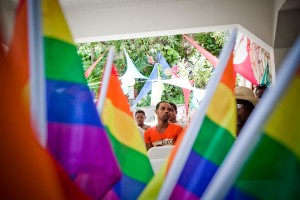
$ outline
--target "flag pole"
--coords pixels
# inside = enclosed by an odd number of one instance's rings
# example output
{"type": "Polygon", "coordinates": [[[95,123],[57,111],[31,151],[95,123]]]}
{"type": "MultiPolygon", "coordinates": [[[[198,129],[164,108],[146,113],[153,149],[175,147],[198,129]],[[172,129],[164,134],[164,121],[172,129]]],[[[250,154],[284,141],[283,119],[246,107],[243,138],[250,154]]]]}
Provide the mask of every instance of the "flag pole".
{"type": "Polygon", "coordinates": [[[29,71],[30,79],[30,99],[31,121],[32,125],[36,128],[40,142],[43,147],[46,147],[47,139],[46,103],[45,90],[45,77],[43,47],[41,17],[41,0],[28,0],[27,3],[28,8],[28,12],[29,38],[29,61],[30,67],[29,71]]]}
{"type": "Polygon", "coordinates": [[[234,47],[235,42],[236,38],[236,30],[233,30],[229,39],[221,53],[220,60],[212,77],[208,83],[207,88],[209,89],[200,105],[199,109],[192,121],[184,137],[183,138],[172,164],[168,172],[164,183],[160,191],[158,198],[160,200],[169,199],[171,194],[178,179],[190,152],[193,144],[197,136],[198,132],[194,130],[199,130],[200,127],[204,119],[208,106],[213,95],[220,81],[234,47]]]}
{"type": "Polygon", "coordinates": [[[277,83],[273,90],[267,91],[261,100],[262,102],[258,103],[256,107],[243,128],[239,138],[233,146],[230,151],[228,155],[225,159],[222,165],[215,175],[203,195],[202,199],[207,200],[212,200],[223,199],[230,189],[234,183],[242,168],[247,159],[256,146],[262,134],[261,131],[262,128],[269,116],[272,112],[274,107],[279,100],[283,95],[288,85],[291,81],[296,71],[300,64],[300,36],[297,40],[294,47],[287,56],[278,72],[278,76],[277,83]]]}
{"type": "Polygon", "coordinates": [[[97,105],[97,110],[100,116],[103,109],[104,103],[106,96],[111,73],[113,62],[115,52],[115,48],[113,47],[112,46],[109,50],[108,55],[104,72],[103,76],[102,81],[100,92],[97,105]]]}

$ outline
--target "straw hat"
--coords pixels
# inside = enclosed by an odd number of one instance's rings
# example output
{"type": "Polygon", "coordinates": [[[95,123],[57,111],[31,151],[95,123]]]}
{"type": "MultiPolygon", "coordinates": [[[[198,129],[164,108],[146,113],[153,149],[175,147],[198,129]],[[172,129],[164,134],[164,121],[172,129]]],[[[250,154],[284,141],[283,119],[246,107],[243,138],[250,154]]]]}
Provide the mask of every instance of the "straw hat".
{"type": "Polygon", "coordinates": [[[235,94],[235,98],[241,100],[245,100],[250,102],[255,106],[257,103],[259,99],[256,97],[255,96],[252,90],[249,88],[242,86],[236,86],[234,89],[235,94]]]}

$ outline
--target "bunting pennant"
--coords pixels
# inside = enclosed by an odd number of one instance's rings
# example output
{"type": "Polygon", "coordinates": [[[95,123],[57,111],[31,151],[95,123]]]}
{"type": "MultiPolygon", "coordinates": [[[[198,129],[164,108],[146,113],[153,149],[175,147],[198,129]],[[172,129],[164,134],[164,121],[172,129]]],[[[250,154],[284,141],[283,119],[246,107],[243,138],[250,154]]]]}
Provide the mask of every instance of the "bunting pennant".
{"type": "Polygon", "coordinates": [[[155,62],[152,57],[147,54],[148,63],[152,65],[156,64],[155,63],[155,62]]]}
{"type": "Polygon", "coordinates": [[[195,41],[183,34],[182,36],[197,49],[213,66],[216,66],[219,61],[218,58],[217,58],[205,49],[196,43],[195,41]]]}
{"type": "Polygon", "coordinates": [[[271,84],[270,76],[269,69],[269,64],[268,62],[264,71],[263,78],[262,76],[261,84],[264,84],[268,86],[271,84]]]}
{"type": "MultiPolygon", "coordinates": [[[[11,81],[11,77],[13,76],[11,69],[5,59],[3,50],[0,46],[0,77],[1,91],[2,95],[0,99],[1,118],[0,123],[1,127],[0,142],[0,153],[1,167],[0,174],[1,178],[0,182],[1,188],[1,199],[64,199],[63,192],[61,189],[59,181],[54,168],[48,155],[39,145],[34,136],[33,130],[30,125],[30,121],[29,116],[25,114],[24,108],[20,97],[16,97],[16,93],[17,89],[24,84],[23,80],[16,81],[18,80],[11,81]]],[[[26,4],[23,0],[23,5],[26,4]]]]}
{"type": "Polygon", "coordinates": [[[157,103],[161,101],[161,98],[164,88],[165,90],[164,85],[162,82],[160,82],[161,79],[160,72],[159,68],[160,70],[161,65],[156,63],[157,64],[155,64],[158,70],[157,71],[157,77],[158,77],[156,81],[152,82],[152,86],[151,99],[151,106],[156,106],[157,103]]]}
{"type": "MultiPolygon", "coordinates": [[[[154,88],[153,86],[153,82],[158,80],[159,79],[158,76],[159,72],[161,75],[161,79],[165,79],[167,77],[164,73],[166,69],[171,69],[169,65],[165,59],[159,51],[157,54],[157,57],[158,63],[155,63],[152,71],[147,81],[143,87],[133,103],[132,102],[132,107],[135,107],[139,101],[149,93],[154,88]],[[162,68],[163,69],[158,69],[158,65],[159,63],[162,68]],[[161,72],[162,70],[162,74],[161,72]]],[[[158,87],[161,88],[161,83],[157,83],[158,87]]],[[[160,95],[155,95],[158,96],[160,95]]],[[[160,90],[161,92],[161,89],[160,90]]]]}
{"type": "Polygon", "coordinates": [[[147,80],[145,84],[136,98],[132,104],[132,107],[135,107],[139,101],[149,93],[152,89],[152,83],[153,81],[158,79],[158,72],[157,65],[154,65],[154,66],[148,80],[147,80]]]}
{"type": "Polygon", "coordinates": [[[153,171],[147,155],[145,145],[141,138],[134,120],[133,115],[130,110],[128,102],[122,91],[120,82],[116,70],[113,65],[110,78],[108,85],[107,92],[101,115],[102,119],[110,138],[110,140],[122,171],[122,178],[116,185],[113,190],[106,197],[106,199],[136,199],[153,176],[153,171]]]}
{"type": "Polygon", "coordinates": [[[101,54],[97,60],[86,70],[84,74],[87,79],[89,77],[96,66],[103,57],[105,54],[107,50],[102,54],[101,54]]]}
{"type": "Polygon", "coordinates": [[[131,59],[126,51],[126,50],[124,47],[123,49],[126,56],[127,65],[127,69],[125,73],[120,79],[123,80],[128,80],[136,78],[147,79],[148,79],[148,78],[141,74],[137,69],[131,59]]]}
{"type": "MultiPolygon", "coordinates": [[[[236,54],[234,58],[234,70],[255,85],[258,85],[257,81],[254,76],[252,68],[250,59],[249,50],[250,47],[248,38],[244,37],[242,37],[240,43],[240,44],[236,50],[236,54]]],[[[199,45],[193,40],[184,35],[182,36],[187,39],[187,41],[191,43],[213,66],[216,66],[219,61],[216,57],[199,45]]]]}
{"type": "Polygon", "coordinates": [[[236,128],[236,105],[234,93],[235,78],[235,74],[233,70],[233,57],[232,53],[236,38],[235,31],[222,51],[221,59],[214,76],[208,84],[208,90],[211,94],[206,94],[204,102],[202,104],[204,110],[199,110],[188,128],[181,145],[175,157],[159,195],[159,199],[199,199],[202,195],[210,181],[222,162],[235,140],[236,128]],[[204,109],[208,104],[207,111],[204,109]]]}
{"type": "Polygon", "coordinates": [[[120,178],[120,171],[110,145],[104,128],[100,120],[90,91],[87,85],[83,72],[82,64],[65,20],[57,1],[49,0],[43,0],[43,25],[45,62],[46,68],[47,99],[48,137],[48,147],[56,159],[79,186],[91,197],[95,199],[102,198],[106,193],[120,178]]]}
{"type": "Polygon", "coordinates": [[[158,51],[157,56],[158,63],[162,65],[162,67],[161,71],[162,69],[161,78],[164,79],[168,76],[165,74],[166,70],[166,69],[170,69],[171,71],[171,68],[169,64],[168,64],[166,60],[163,56],[160,51],[158,51]]]}
{"type": "Polygon", "coordinates": [[[254,75],[251,63],[249,49],[250,51],[250,42],[248,38],[244,36],[241,39],[240,44],[236,50],[235,49],[236,53],[234,59],[234,70],[242,76],[251,82],[252,84],[257,85],[258,85],[258,83],[254,75]]]}

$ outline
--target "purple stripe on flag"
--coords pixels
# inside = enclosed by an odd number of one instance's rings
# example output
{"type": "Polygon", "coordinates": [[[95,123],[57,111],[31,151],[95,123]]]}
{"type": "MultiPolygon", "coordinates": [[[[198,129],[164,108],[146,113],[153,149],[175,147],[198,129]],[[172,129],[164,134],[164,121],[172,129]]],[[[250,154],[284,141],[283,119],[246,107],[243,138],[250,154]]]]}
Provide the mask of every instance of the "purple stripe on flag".
{"type": "Polygon", "coordinates": [[[175,200],[189,199],[190,200],[199,200],[199,197],[190,192],[181,186],[177,184],[174,188],[173,192],[170,197],[170,199],[175,200]]]}
{"type": "Polygon", "coordinates": [[[102,199],[105,200],[117,200],[121,199],[116,193],[115,191],[111,190],[105,195],[106,196],[102,199]]]}
{"type": "MultiPolygon", "coordinates": [[[[116,161],[114,155],[112,155],[110,144],[105,141],[107,141],[104,129],[99,127],[86,125],[65,124],[49,122],[48,125],[48,147],[54,155],[59,162],[69,173],[74,174],[82,172],[101,173],[101,174],[106,173],[112,174],[119,173],[119,169],[115,164],[116,161]],[[109,170],[106,172],[100,171],[102,170],[109,170]]],[[[103,181],[106,182],[105,177],[107,176],[103,176],[103,181]]]]}
{"type": "MultiPolygon", "coordinates": [[[[202,195],[207,186],[214,175],[218,168],[215,164],[210,161],[209,161],[202,157],[193,150],[192,150],[184,167],[177,183],[179,185],[180,185],[192,193],[200,198],[202,195]]],[[[177,196],[180,195],[179,193],[177,196]]]]}

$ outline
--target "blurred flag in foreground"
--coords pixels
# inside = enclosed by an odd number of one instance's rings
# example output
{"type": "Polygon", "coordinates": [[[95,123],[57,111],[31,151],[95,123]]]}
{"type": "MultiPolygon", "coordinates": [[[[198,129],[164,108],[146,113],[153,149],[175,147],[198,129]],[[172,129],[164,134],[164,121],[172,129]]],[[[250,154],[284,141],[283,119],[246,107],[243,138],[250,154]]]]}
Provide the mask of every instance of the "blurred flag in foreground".
{"type": "Polygon", "coordinates": [[[298,105],[300,94],[300,36],[297,41],[284,61],[281,68],[279,69],[276,84],[273,88],[267,91],[260,101],[242,129],[241,136],[234,145],[216,175],[211,182],[203,197],[205,199],[224,199],[227,193],[227,199],[300,199],[300,194],[299,190],[300,180],[300,124],[299,126],[300,110],[298,105]]]}
{"type": "Polygon", "coordinates": [[[27,4],[27,0],[21,0],[18,6],[16,13],[15,21],[12,40],[10,44],[9,49],[7,56],[7,61],[9,62],[9,66],[11,73],[11,77],[12,81],[16,81],[19,83],[15,85],[15,93],[19,99],[21,97],[21,102],[24,106],[26,115],[30,116],[29,111],[29,81],[29,58],[28,37],[27,4]]]}
{"type": "Polygon", "coordinates": [[[24,107],[19,96],[15,93],[18,87],[23,84],[22,80],[16,81],[12,81],[12,76],[11,71],[5,60],[2,48],[0,48],[0,86],[1,84],[0,113],[1,117],[0,122],[1,129],[0,140],[0,157],[1,163],[0,178],[0,199],[64,199],[63,192],[61,189],[58,177],[55,171],[55,168],[48,154],[39,144],[36,140],[30,125],[30,121],[29,116],[25,114],[24,107]]]}
{"type": "Polygon", "coordinates": [[[43,28],[46,77],[47,93],[48,143],[48,147],[55,158],[80,187],[84,191],[92,198],[102,198],[106,193],[120,178],[120,171],[116,160],[113,154],[105,129],[100,120],[90,91],[87,85],[82,66],[81,61],[62,13],[57,1],[49,0],[43,0],[43,28]]]}
{"type": "MultiPolygon", "coordinates": [[[[262,131],[262,135],[255,149],[246,162],[244,167],[230,192],[226,198],[231,199],[300,199],[300,192],[299,188],[300,184],[300,125],[299,121],[300,117],[300,109],[299,105],[300,93],[300,62],[298,62],[298,69],[293,79],[282,95],[282,99],[278,103],[272,110],[274,110],[262,131]]],[[[273,90],[276,90],[276,84],[273,90]]]]}
{"type": "Polygon", "coordinates": [[[101,115],[102,119],[110,138],[110,140],[122,171],[122,178],[109,193],[106,197],[108,199],[136,199],[140,194],[153,176],[153,171],[147,155],[145,145],[135,123],[134,119],[129,107],[128,101],[122,91],[120,82],[115,68],[113,65],[111,72],[104,104],[101,115]]]}

